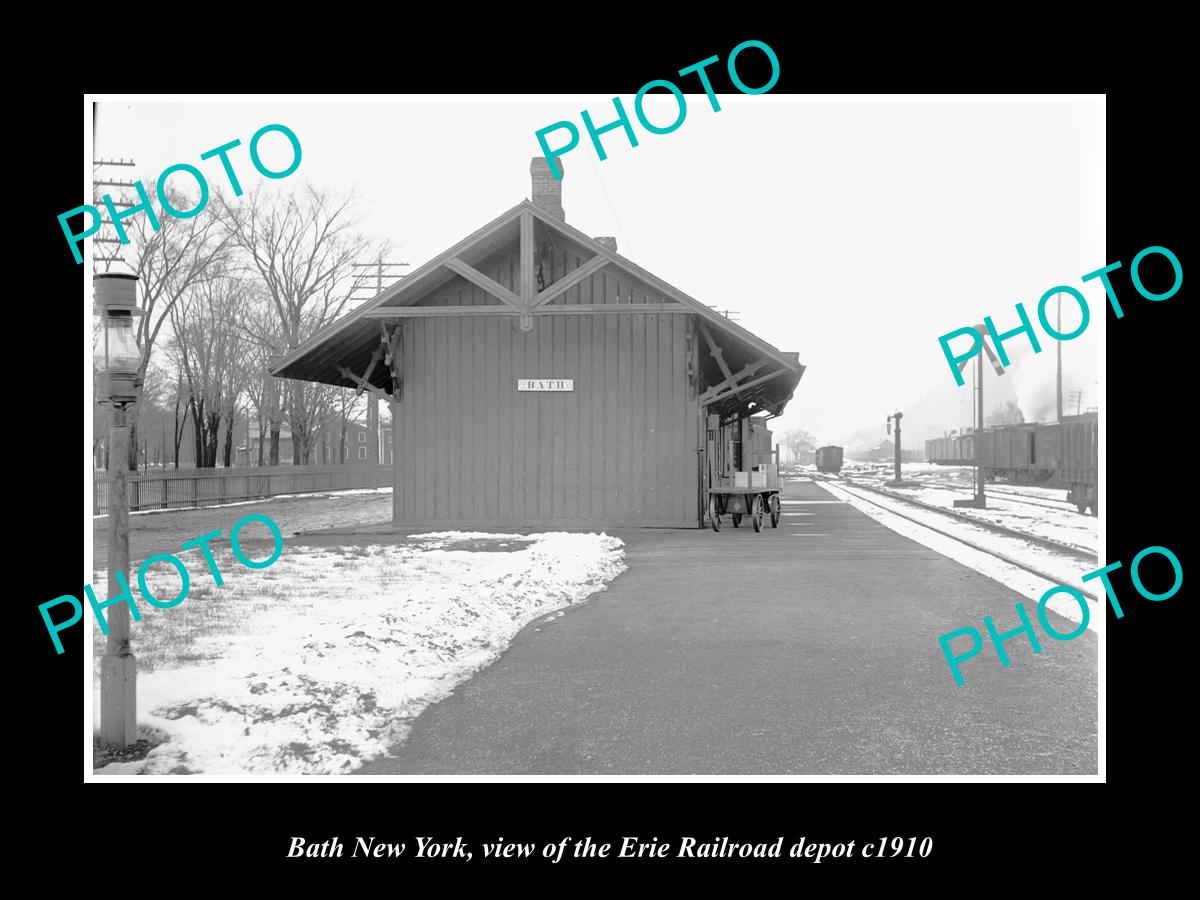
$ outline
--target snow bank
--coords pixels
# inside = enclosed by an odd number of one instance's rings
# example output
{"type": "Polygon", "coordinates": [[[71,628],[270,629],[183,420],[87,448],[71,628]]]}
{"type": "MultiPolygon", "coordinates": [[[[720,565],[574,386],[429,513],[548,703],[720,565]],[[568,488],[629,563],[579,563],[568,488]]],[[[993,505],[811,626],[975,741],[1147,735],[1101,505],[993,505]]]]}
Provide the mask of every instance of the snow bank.
{"type": "MultiPolygon", "coordinates": [[[[529,545],[504,553],[389,546],[287,549],[270,571],[282,599],[253,610],[238,633],[211,638],[224,644],[217,660],[138,676],[139,724],[161,731],[170,738],[141,761],[104,766],[96,774],[241,773],[345,773],[404,738],[410,722],[424,707],[447,696],[455,686],[496,659],[525,624],[605,589],[606,583],[624,570],[622,541],[603,534],[548,533],[525,536],[499,535],[529,545]]],[[[252,600],[265,583],[237,570],[209,603],[252,600]]],[[[155,616],[178,615],[181,608],[151,612],[155,616]]],[[[164,580],[161,590],[171,597],[177,587],[164,580]]],[[[149,579],[151,590],[159,590],[152,570],[149,579]]],[[[452,543],[460,535],[438,534],[452,543]]]]}

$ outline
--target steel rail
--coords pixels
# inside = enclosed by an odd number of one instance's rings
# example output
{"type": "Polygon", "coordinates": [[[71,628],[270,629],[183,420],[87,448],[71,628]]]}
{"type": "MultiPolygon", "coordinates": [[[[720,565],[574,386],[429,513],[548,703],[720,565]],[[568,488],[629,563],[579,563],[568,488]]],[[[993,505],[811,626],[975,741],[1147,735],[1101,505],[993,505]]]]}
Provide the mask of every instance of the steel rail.
{"type": "MultiPolygon", "coordinates": [[[[944,536],[951,538],[971,548],[994,557],[1055,584],[1063,584],[1062,580],[1058,577],[1037,569],[1022,561],[967,539],[958,534],[940,529],[926,522],[903,513],[851,490],[842,482],[839,486],[858,498],[879,507],[892,514],[944,536]]],[[[1084,596],[1095,602],[1099,602],[1097,596],[1081,588],[1072,586],[1084,596]]],[[[1056,549],[1070,549],[1071,554],[1080,555],[1081,551],[1068,545],[1057,545],[1056,549]]],[[[1004,529],[1004,531],[1026,540],[1035,540],[1028,535],[1004,529]]],[[[988,524],[964,516],[968,521],[986,528],[988,524]]],[[[903,499],[884,491],[876,491],[896,499],[903,499]]],[[[932,511],[947,512],[934,507],[928,506],[932,511]]],[[[864,485],[854,484],[855,487],[869,487],[864,485]]],[[[917,503],[921,506],[928,505],[917,503]]],[[[1000,525],[993,528],[999,529],[1000,525]]]]}

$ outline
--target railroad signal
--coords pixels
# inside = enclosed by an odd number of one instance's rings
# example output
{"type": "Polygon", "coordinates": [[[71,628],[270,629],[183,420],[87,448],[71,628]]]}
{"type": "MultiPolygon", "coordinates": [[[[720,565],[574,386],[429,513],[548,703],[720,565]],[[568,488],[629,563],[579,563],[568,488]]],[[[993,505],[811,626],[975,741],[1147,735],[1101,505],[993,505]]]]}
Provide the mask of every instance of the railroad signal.
{"type": "MultiPolygon", "coordinates": [[[[973,327],[975,331],[979,333],[982,346],[994,368],[998,376],[1004,374],[1004,368],[1001,364],[997,356],[987,342],[988,333],[984,325],[980,324],[973,327]]],[[[960,373],[963,371],[970,358],[969,357],[958,362],[957,366],[960,373]]],[[[980,356],[980,367],[982,363],[982,359],[980,356]]]]}

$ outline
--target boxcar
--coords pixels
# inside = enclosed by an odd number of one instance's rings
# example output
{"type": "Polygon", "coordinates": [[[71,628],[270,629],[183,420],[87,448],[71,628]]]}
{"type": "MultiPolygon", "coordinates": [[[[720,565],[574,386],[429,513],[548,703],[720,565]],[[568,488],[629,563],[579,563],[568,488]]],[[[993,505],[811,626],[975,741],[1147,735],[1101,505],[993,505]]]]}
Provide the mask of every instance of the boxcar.
{"type": "Polygon", "coordinates": [[[818,449],[816,452],[816,464],[818,471],[835,473],[840,472],[843,462],[843,448],[838,446],[827,446],[818,449]]]}

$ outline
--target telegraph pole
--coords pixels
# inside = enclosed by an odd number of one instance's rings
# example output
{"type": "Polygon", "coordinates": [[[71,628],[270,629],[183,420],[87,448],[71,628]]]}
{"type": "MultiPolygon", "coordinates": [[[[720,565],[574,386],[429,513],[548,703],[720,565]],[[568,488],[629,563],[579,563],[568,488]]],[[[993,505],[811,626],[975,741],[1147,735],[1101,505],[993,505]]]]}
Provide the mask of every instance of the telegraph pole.
{"type": "MultiPolygon", "coordinates": [[[[101,158],[93,161],[93,205],[102,212],[105,208],[100,199],[99,187],[131,188],[135,186],[134,181],[102,180],[95,177],[106,167],[135,167],[134,159],[126,160],[122,158],[115,160],[101,158]]],[[[124,261],[117,250],[113,255],[104,255],[94,254],[93,259],[94,263],[103,263],[103,271],[110,271],[113,262],[124,261]]],[[[102,219],[102,231],[92,240],[98,244],[122,244],[119,239],[104,233],[103,227],[112,223],[102,219]]],[[[121,197],[119,201],[114,199],[113,206],[119,208],[131,208],[133,204],[121,197]]]]}
{"type": "MultiPolygon", "coordinates": [[[[369,277],[370,268],[375,270],[375,296],[381,294],[384,288],[385,268],[390,269],[386,277],[393,282],[403,278],[405,274],[391,271],[392,268],[409,266],[408,262],[384,262],[381,255],[375,262],[365,263],[353,263],[353,267],[367,270],[356,275],[355,284],[350,293],[363,288],[370,290],[369,284],[365,286],[359,283],[362,278],[369,277]]],[[[370,465],[377,467],[380,461],[379,417],[378,400],[376,396],[368,392],[367,401],[368,461],[370,465]]]]}
{"type": "MultiPolygon", "coordinates": [[[[976,420],[973,442],[973,455],[976,468],[975,474],[976,488],[975,496],[970,499],[955,500],[952,504],[956,507],[986,508],[985,481],[984,468],[981,463],[981,436],[984,424],[983,380],[983,360],[985,352],[998,376],[1004,375],[1004,369],[987,341],[988,332],[983,325],[975,325],[975,330],[980,336],[981,352],[976,353],[975,389],[977,393],[976,420]]],[[[963,370],[970,358],[958,364],[959,372],[963,370]]]]}
{"type": "MultiPolygon", "coordinates": [[[[1056,341],[1057,349],[1057,421],[1061,422],[1063,415],[1062,370],[1062,340],[1056,341]]],[[[1057,295],[1057,321],[1056,328],[1058,334],[1062,334],[1061,305],[1062,292],[1057,295]]]]}
{"type": "Polygon", "coordinates": [[[983,359],[983,352],[977,355],[977,368],[976,373],[978,394],[977,399],[977,425],[973,444],[976,467],[976,493],[975,498],[976,508],[986,508],[985,481],[984,468],[981,464],[981,435],[984,424],[984,414],[983,387],[984,380],[983,359]]]}

